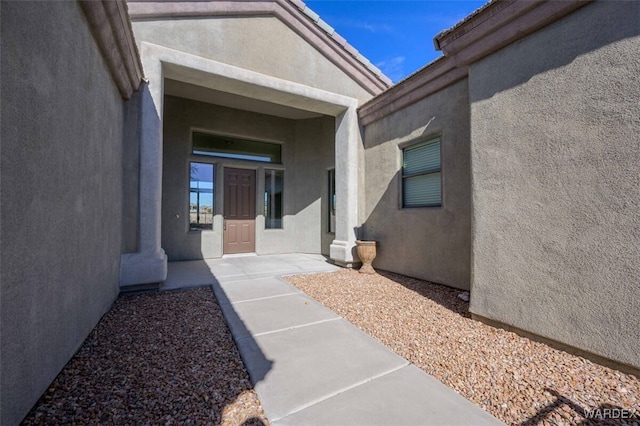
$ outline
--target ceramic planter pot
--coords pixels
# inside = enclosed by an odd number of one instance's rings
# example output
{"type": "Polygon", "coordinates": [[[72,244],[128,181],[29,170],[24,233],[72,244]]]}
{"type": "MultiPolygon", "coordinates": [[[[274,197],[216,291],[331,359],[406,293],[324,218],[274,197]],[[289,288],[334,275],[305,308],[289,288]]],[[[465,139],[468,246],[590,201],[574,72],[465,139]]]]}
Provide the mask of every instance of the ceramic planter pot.
{"type": "Polygon", "coordinates": [[[376,250],[377,242],[375,241],[365,241],[357,240],[356,243],[357,249],[357,253],[362,262],[362,266],[359,271],[360,273],[371,274],[375,274],[376,272],[372,266],[372,263],[375,258],[377,254],[376,250]]]}

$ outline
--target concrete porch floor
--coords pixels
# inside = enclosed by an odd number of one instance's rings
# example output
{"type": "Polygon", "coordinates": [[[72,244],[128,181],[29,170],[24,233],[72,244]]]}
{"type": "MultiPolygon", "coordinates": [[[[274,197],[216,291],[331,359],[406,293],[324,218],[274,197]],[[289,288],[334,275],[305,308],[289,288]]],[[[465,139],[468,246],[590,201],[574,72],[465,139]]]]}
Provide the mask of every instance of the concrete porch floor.
{"type": "Polygon", "coordinates": [[[169,263],[168,276],[160,291],[211,285],[217,298],[266,414],[273,425],[425,425],[496,425],[502,423],[455,392],[393,352],[348,322],[280,278],[285,275],[339,270],[322,256],[307,254],[287,254],[262,256],[238,257],[169,263]]]}

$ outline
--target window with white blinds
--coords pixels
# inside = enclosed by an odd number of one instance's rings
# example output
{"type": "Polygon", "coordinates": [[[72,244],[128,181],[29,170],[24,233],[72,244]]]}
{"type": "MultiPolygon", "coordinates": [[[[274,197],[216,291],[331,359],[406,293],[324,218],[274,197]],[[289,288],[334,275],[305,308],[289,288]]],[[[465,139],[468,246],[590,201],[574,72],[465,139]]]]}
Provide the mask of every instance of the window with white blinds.
{"type": "Polygon", "coordinates": [[[441,206],[441,168],[440,139],[436,138],[404,149],[403,154],[402,187],[403,208],[418,207],[441,206]]]}

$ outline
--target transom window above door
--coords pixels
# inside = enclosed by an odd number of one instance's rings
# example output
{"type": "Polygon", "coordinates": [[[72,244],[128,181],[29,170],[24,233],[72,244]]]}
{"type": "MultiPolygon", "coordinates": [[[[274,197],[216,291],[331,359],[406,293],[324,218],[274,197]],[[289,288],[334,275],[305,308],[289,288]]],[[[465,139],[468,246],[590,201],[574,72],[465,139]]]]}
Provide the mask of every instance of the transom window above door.
{"type": "Polygon", "coordinates": [[[192,134],[192,141],[193,143],[192,154],[234,159],[272,163],[282,163],[282,145],[275,143],[263,142],[211,134],[194,131],[192,134]]]}

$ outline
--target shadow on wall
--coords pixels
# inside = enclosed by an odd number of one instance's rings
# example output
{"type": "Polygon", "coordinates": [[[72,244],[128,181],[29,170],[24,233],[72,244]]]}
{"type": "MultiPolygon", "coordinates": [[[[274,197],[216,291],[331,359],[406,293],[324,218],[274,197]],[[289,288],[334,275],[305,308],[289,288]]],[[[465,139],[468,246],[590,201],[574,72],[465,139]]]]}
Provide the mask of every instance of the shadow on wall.
{"type": "Polygon", "coordinates": [[[638,36],[640,32],[640,25],[637,20],[628,19],[631,16],[640,17],[640,2],[624,1],[620,2],[594,2],[585,6],[557,22],[491,55],[492,60],[472,65],[470,72],[472,79],[475,74],[489,75],[497,69],[509,70],[500,74],[500,78],[491,79],[490,84],[487,79],[483,79],[483,84],[470,85],[470,101],[475,102],[491,98],[496,94],[522,84],[539,74],[568,65],[581,55],[627,38],[638,36]],[[520,60],[513,61],[513,54],[524,49],[527,53],[516,53],[520,60]],[[500,66],[496,66],[496,61],[500,61],[500,66]],[[599,11],[592,11],[598,7],[599,11]],[[559,44],[558,39],[564,41],[559,44]]]}
{"type": "MultiPolygon", "coordinates": [[[[470,248],[470,228],[469,209],[458,202],[447,202],[446,181],[443,180],[443,207],[401,208],[400,191],[402,173],[398,170],[390,181],[376,205],[371,209],[361,231],[363,239],[379,241],[374,267],[393,272],[465,290],[469,290],[470,248]]],[[[452,197],[463,199],[454,193],[468,191],[468,188],[453,188],[447,192],[452,197]]]]}
{"type": "MultiPolygon", "coordinates": [[[[376,135],[370,136],[366,133],[361,134],[365,151],[383,144],[391,143],[396,144],[414,140],[416,141],[429,139],[442,133],[442,118],[451,117],[456,117],[456,132],[460,132],[460,126],[464,123],[468,123],[468,110],[467,79],[432,94],[416,103],[404,108],[369,125],[375,128],[376,135]],[[421,109],[425,102],[431,113],[426,113],[421,109]],[[416,119],[413,112],[419,117],[420,124],[416,124],[416,119]],[[461,108],[467,108],[464,115],[460,113],[461,108]],[[461,86],[465,90],[460,90],[461,86]],[[455,94],[451,89],[455,89],[455,94]],[[432,107],[437,104],[437,108],[432,107]]],[[[383,159],[384,163],[378,165],[382,167],[396,167],[396,158],[387,157],[383,159]]]]}

